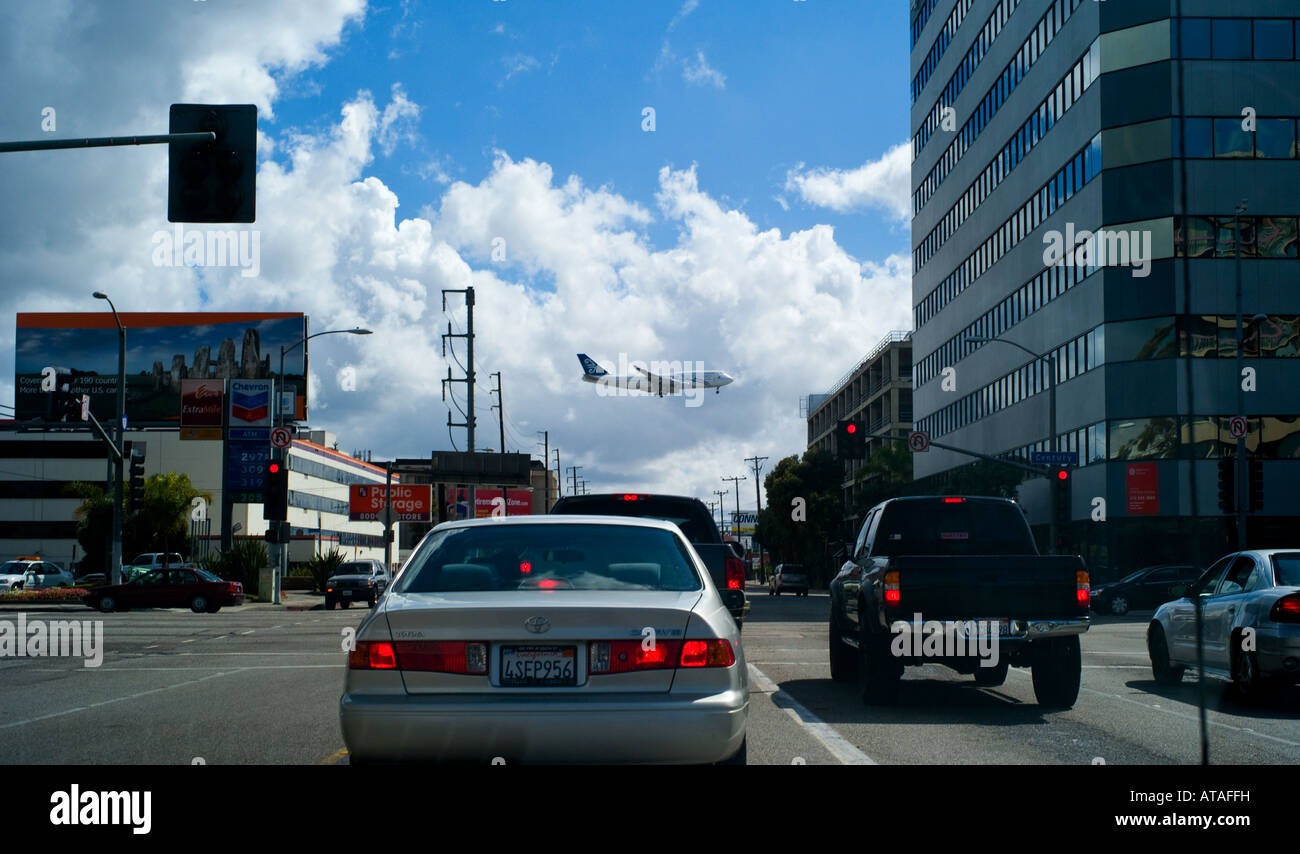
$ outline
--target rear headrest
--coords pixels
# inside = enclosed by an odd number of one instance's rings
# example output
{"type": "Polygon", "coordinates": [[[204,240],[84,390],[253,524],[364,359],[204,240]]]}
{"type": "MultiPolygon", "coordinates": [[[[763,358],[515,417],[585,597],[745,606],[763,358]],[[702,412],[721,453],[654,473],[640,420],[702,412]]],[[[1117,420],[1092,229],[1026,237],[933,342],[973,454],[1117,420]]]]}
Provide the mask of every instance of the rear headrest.
{"type": "Polygon", "coordinates": [[[496,588],[496,574],[490,566],[479,564],[446,564],[441,571],[438,584],[442,591],[447,591],[491,590],[496,588]]]}
{"type": "Polygon", "coordinates": [[[609,565],[610,574],[614,579],[627,583],[655,587],[659,586],[661,571],[660,563],[615,563],[609,565]]]}

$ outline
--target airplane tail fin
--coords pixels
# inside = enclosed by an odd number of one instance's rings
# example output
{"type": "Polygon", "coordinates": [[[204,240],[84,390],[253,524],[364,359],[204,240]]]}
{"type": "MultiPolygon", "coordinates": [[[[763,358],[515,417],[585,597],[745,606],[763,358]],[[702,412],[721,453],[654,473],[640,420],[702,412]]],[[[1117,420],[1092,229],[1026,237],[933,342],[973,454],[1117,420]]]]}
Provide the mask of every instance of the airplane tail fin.
{"type": "Polygon", "coordinates": [[[605,376],[607,372],[588,356],[585,354],[577,354],[586,376],[595,377],[605,376]]]}

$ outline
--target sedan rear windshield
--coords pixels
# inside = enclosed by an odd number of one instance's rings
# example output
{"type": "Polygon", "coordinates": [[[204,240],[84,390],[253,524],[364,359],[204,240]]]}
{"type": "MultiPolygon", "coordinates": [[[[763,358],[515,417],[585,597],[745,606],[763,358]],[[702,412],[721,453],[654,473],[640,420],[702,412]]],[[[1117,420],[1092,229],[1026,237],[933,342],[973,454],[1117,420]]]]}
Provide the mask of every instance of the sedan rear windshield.
{"type": "Polygon", "coordinates": [[[616,525],[546,524],[513,525],[501,523],[439,531],[421,544],[396,583],[397,592],[407,593],[538,589],[660,591],[698,591],[702,585],[685,544],[669,530],[616,525]]]}
{"type": "Polygon", "coordinates": [[[657,498],[641,496],[633,500],[627,500],[619,496],[566,497],[552,512],[564,515],[613,515],[660,519],[676,524],[690,543],[717,543],[718,539],[707,509],[689,499],[657,498]]]}
{"type": "Polygon", "coordinates": [[[1300,586],[1300,552],[1274,553],[1273,558],[1278,586],[1300,586]]]}

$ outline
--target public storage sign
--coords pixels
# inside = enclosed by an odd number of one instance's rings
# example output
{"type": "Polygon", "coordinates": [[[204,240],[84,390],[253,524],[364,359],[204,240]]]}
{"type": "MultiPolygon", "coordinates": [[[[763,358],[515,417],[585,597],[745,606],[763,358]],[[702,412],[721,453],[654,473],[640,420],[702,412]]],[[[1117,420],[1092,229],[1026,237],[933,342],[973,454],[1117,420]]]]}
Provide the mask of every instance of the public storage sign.
{"type": "MultiPolygon", "coordinates": [[[[391,486],[393,522],[427,522],[432,520],[432,486],[428,484],[420,485],[395,485],[391,486]]],[[[383,521],[385,506],[385,485],[350,484],[349,494],[349,517],[351,521],[383,521]]]]}

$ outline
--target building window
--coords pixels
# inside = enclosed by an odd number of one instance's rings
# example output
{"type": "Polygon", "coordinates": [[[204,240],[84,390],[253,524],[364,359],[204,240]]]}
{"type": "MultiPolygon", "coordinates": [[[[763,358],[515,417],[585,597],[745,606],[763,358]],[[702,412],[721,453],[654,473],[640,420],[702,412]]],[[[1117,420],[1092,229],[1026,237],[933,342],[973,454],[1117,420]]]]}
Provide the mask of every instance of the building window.
{"type": "Polygon", "coordinates": [[[1212,22],[1212,59],[1241,60],[1251,58],[1251,21],[1247,19],[1215,18],[1212,22]]]}
{"type": "Polygon", "coordinates": [[[1289,60],[1294,58],[1294,32],[1292,20],[1255,20],[1254,25],[1254,58],[1262,60],[1289,60]]]}
{"type": "Polygon", "coordinates": [[[1211,33],[1210,20],[1201,18],[1182,19],[1181,34],[1181,41],[1182,57],[1186,59],[1211,59],[1211,33]]]}
{"type": "Polygon", "coordinates": [[[1153,417],[1151,418],[1122,419],[1109,422],[1109,437],[1110,459],[1122,460],[1171,459],[1175,457],[1178,446],[1177,418],[1171,417],[1153,417]]]}

